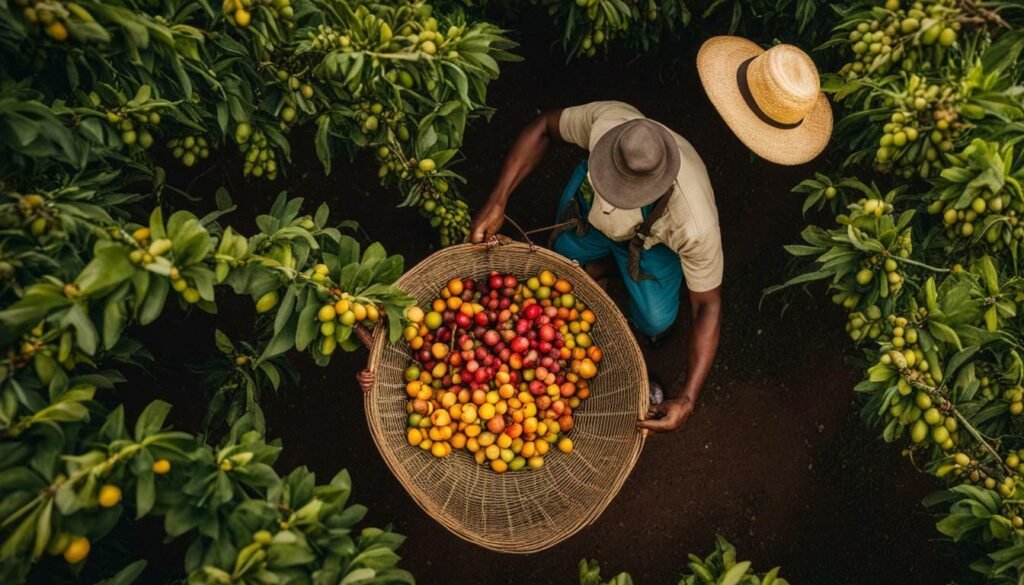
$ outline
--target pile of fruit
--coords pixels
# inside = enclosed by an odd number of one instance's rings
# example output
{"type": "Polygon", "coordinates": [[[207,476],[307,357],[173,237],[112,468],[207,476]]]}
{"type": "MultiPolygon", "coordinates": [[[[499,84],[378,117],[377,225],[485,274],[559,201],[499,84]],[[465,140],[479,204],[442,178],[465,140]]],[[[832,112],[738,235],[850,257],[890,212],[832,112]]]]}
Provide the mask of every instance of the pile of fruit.
{"type": "Polygon", "coordinates": [[[924,69],[939,66],[943,61],[945,51],[956,43],[961,24],[957,19],[960,13],[957,0],[929,0],[910,3],[905,6],[898,0],[886,0],[883,5],[876,6],[858,18],[847,20],[835,42],[846,42],[854,56],[853,60],[842,67],[839,73],[849,79],[856,79],[873,72],[885,73],[895,68],[911,71],[922,65],[924,69]]]}
{"type": "MultiPolygon", "coordinates": [[[[351,334],[354,326],[360,325],[372,330],[381,316],[380,310],[372,300],[361,297],[355,297],[334,287],[322,293],[328,297],[317,313],[321,338],[320,352],[328,357],[335,351],[339,342],[344,342],[351,334]]],[[[326,264],[318,264],[314,267],[313,277],[314,281],[322,281],[327,277],[329,270],[326,264]]]]}
{"type": "MultiPolygon", "coordinates": [[[[254,130],[252,134],[239,142],[239,149],[245,156],[245,162],[243,166],[243,176],[265,177],[270,180],[276,179],[277,173],[276,151],[270,147],[266,136],[262,130],[254,130]]],[[[241,135],[236,128],[236,139],[241,135]]]]}
{"type": "Polygon", "coordinates": [[[191,135],[180,138],[173,138],[167,142],[167,146],[171,151],[174,158],[179,159],[187,167],[192,167],[200,160],[208,158],[210,153],[209,144],[205,137],[201,135],[191,135]]]}
{"type": "Polygon", "coordinates": [[[591,394],[590,382],[597,374],[603,353],[590,336],[597,316],[574,296],[572,283],[547,270],[523,281],[513,275],[494,272],[482,280],[453,278],[431,304],[427,313],[418,307],[409,308],[404,336],[412,352],[412,362],[405,372],[408,420],[407,441],[439,458],[449,456],[453,449],[464,449],[497,473],[540,468],[552,446],[567,454],[573,450],[573,440],[566,435],[574,428],[574,413],[591,394]]]}
{"type": "Polygon", "coordinates": [[[1016,246],[1024,239],[1024,227],[1020,226],[1020,215],[1024,213],[1024,189],[1007,164],[1014,156],[1013,145],[1000,146],[979,139],[974,141],[960,152],[950,158],[950,168],[937,182],[934,197],[928,207],[928,211],[941,216],[948,242],[958,250],[976,248],[983,252],[995,254],[1016,246]]]}

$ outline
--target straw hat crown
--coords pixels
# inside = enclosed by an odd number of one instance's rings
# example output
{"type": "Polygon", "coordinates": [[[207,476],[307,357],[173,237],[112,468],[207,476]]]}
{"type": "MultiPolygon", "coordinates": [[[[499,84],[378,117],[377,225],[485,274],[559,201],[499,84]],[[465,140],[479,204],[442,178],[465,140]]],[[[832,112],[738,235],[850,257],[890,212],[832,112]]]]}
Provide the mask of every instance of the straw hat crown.
{"type": "Polygon", "coordinates": [[[747,83],[753,99],[764,113],[772,119],[784,124],[797,124],[811,111],[818,99],[820,92],[820,81],[817,69],[807,54],[792,45],[781,44],[771,48],[761,55],[754,58],[747,67],[747,83]]]}

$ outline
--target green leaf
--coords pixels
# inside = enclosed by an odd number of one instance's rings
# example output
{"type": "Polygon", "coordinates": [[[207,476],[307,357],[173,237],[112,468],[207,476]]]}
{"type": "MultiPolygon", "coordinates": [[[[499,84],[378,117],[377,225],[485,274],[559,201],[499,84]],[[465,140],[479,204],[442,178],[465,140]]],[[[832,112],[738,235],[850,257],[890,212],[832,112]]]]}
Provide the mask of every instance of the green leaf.
{"type": "Polygon", "coordinates": [[[87,314],[85,305],[81,303],[74,303],[65,315],[61,322],[61,326],[67,326],[72,327],[75,331],[75,341],[82,351],[89,355],[94,355],[97,348],[98,340],[98,334],[94,325],[87,314]]]}
{"type": "Polygon", "coordinates": [[[171,408],[170,404],[161,400],[156,400],[147,405],[136,421],[134,436],[136,441],[141,441],[147,437],[161,430],[165,420],[171,408]]]}
{"type": "Polygon", "coordinates": [[[120,244],[107,242],[97,244],[94,257],[76,278],[75,283],[82,295],[101,295],[117,286],[131,277],[135,270],[128,257],[128,248],[120,244]]]}

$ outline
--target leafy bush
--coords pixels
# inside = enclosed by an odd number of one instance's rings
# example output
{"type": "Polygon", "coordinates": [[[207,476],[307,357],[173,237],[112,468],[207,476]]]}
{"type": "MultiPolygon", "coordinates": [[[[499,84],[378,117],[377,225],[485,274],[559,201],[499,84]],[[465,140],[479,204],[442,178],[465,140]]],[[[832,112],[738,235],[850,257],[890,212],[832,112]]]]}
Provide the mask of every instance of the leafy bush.
{"type": "Polygon", "coordinates": [[[876,4],[858,4],[845,11],[835,37],[824,47],[848,61],[826,79],[826,88],[843,107],[835,135],[839,151],[848,153],[841,171],[860,173],[870,164],[884,188],[847,176],[836,180],[822,173],[795,188],[805,196],[804,211],[816,210],[835,216],[831,227],[807,227],[801,244],[786,247],[801,267],[800,275],[769,291],[826,280],[834,302],[849,311],[846,329],[857,348],[865,378],[855,389],[865,397],[863,417],[888,442],[903,442],[906,456],[949,487],[925,500],[941,514],[937,529],[955,541],[971,541],[988,554],[971,565],[990,583],[1017,583],[1024,578],[1024,481],[1020,435],[1024,405],[1024,364],[1020,357],[1022,324],[1017,307],[1024,298],[1020,275],[1024,162],[1017,144],[1024,137],[1021,69],[1017,61],[1024,39],[1012,26],[1020,17],[1019,5],[994,3],[889,0],[876,4]]]}
{"type": "MultiPolygon", "coordinates": [[[[778,576],[780,568],[776,567],[764,574],[756,574],[748,561],[737,561],[735,548],[723,536],[716,536],[715,550],[704,558],[689,553],[688,571],[680,579],[677,585],[787,585],[788,581],[778,576]]],[[[629,573],[621,573],[605,582],[600,575],[600,567],[597,561],[581,560],[579,565],[580,571],[580,585],[632,585],[633,581],[629,573]]]]}
{"type": "MultiPolygon", "coordinates": [[[[369,149],[381,162],[381,177],[403,190],[405,206],[415,204],[440,232],[443,244],[458,242],[466,233],[469,217],[455,185],[463,179],[452,171],[467,120],[490,112],[485,105],[487,83],[499,75],[498,61],[514,58],[506,51],[513,46],[493,24],[466,21],[458,12],[434,16],[430,4],[411,0],[390,5],[354,0],[339,3],[308,0],[225,0],[220,10],[179,0],[151,5],[128,0],[111,3],[23,1],[0,12],[0,50],[6,65],[0,80],[0,116],[7,131],[2,139],[14,150],[49,151],[78,170],[90,161],[148,166],[147,153],[162,146],[185,167],[200,165],[218,149],[239,150],[245,176],[274,180],[290,160],[290,132],[299,126],[316,125],[316,151],[328,173],[335,155],[369,149]],[[44,131],[32,127],[45,121],[44,131]]],[[[13,169],[27,163],[18,153],[13,169]]]]}

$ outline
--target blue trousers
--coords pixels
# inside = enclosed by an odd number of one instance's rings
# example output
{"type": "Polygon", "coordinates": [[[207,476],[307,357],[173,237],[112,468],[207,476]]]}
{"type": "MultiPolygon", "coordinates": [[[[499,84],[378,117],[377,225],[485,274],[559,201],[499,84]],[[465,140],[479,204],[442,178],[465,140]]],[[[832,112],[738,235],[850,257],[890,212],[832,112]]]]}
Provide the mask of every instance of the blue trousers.
{"type": "MultiPolygon", "coordinates": [[[[679,255],[665,245],[659,244],[642,252],[641,272],[652,277],[635,282],[628,273],[628,241],[618,243],[591,226],[585,235],[579,236],[572,230],[564,232],[555,239],[553,246],[555,251],[584,265],[611,255],[620,271],[629,295],[628,316],[641,333],[652,336],[662,333],[670,327],[677,318],[683,277],[679,255]]],[[[559,222],[573,198],[577,199],[584,222],[590,209],[590,203],[582,194],[580,188],[587,176],[587,162],[583,161],[575,170],[560,199],[558,213],[559,222]]],[[[645,218],[653,206],[643,209],[645,218]]]]}

